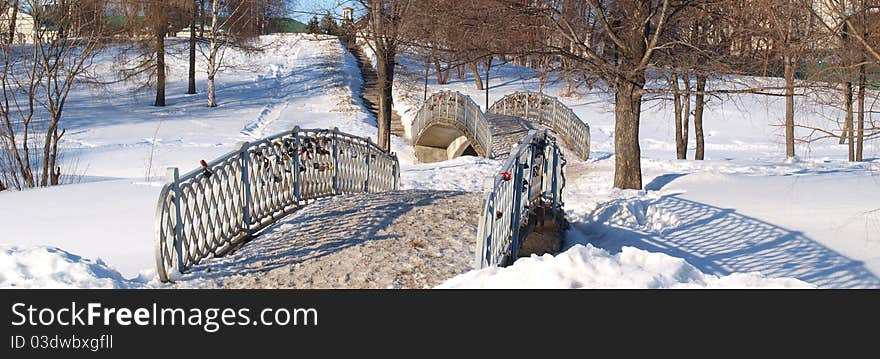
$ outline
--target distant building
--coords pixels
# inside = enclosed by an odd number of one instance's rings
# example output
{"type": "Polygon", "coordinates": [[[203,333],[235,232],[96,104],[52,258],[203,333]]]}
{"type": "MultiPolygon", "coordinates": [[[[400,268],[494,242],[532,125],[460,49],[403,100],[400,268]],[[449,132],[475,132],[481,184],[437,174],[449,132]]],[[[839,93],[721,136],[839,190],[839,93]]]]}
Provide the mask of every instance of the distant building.
{"type": "MultiPolygon", "coordinates": [[[[183,28],[175,33],[175,37],[182,38],[190,38],[190,27],[187,26],[183,28]]],[[[209,25],[205,25],[203,37],[209,39],[213,36],[212,31],[212,27],[209,25]]],[[[198,24],[196,27],[196,35],[198,38],[201,34],[201,29],[198,24]]],[[[222,35],[225,31],[221,28],[218,32],[219,35],[222,35]]]]}
{"type": "MultiPolygon", "coordinates": [[[[53,40],[57,35],[57,31],[49,29],[41,25],[39,27],[33,15],[29,12],[20,8],[15,15],[15,31],[13,35],[12,43],[19,44],[30,44],[34,43],[38,35],[43,42],[53,40]]],[[[0,14],[0,33],[4,42],[7,41],[11,18],[13,18],[13,7],[7,7],[0,14]]]]}
{"type": "Polygon", "coordinates": [[[345,7],[347,8],[343,8],[342,13],[343,17],[342,18],[343,22],[353,22],[353,11],[354,9],[350,7],[345,7]]]}

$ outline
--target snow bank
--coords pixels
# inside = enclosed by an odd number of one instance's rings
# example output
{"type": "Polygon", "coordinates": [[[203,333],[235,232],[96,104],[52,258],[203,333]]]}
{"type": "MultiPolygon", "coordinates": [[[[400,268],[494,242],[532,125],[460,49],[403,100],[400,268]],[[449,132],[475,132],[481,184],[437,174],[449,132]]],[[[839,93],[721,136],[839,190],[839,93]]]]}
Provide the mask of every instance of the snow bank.
{"type": "Polygon", "coordinates": [[[651,289],[666,288],[812,288],[810,284],[794,279],[785,278],[773,279],[764,277],[757,273],[738,273],[727,276],[706,275],[689,264],[685,260],[658,253],[652,253],[627,246],[618,254],[613,255],[606,251],[589,245],[577,245],[557,256],[548,255],[522,258],[507,268],[492,267],[472,271],[448,280],[436,288],[481,288],[496,289],[505,288],[514,289],[527,288],[575,289],[582,288],[647,288],[651,289]]]}
{"type": "Polygon", "coordinates": [[[0,245],[0,288],[53,288],[57,289],[80,288],[131,288],[136,286],[134,282],[127,281],[120,273],[110,268],[101,260],[93,261],[67,252],[57,248],[44,246],[34,246],[20,247],[4,245],[0,245]]]}
{"type": "Polygon", "coordinates": [[[2,243],[9,245],[17,245],[26,248],[33,246],[46,246],[62,248],[89,258],[101,259],[130,278],[155,268],[154,255],[154,241],[155,209],[161,187],[157,184],[145,184],[135,183],[131,180],[94,182],[15,192],[0,192],[0,227],[2,231],[2,243]]]}

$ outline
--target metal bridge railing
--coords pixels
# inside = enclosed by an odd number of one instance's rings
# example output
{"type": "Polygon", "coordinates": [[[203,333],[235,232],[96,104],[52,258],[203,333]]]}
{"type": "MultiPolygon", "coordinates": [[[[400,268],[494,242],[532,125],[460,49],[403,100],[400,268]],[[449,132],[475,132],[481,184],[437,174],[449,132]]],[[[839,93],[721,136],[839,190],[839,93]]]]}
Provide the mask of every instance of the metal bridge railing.
{"type": "Polygon", "coordinates": [[[501,171],[487,182],[487,192],[482,218],[479,224],[475,263],[476,268],[504,265],[517,259],[519,248],[531,225],[530,215],[537,210],[548,211],[554,216],[562,212],[562,192],[565,186],[564,167],[566,163],[561,148],[554,137],[543,131],[531,131],[503,165],[501,171]]]}
{"type": "Polygon", "coordinates": [[[517,92],[505,96],[493,104],[488,113],[493,114],[514,116],[528,119],[548,127],[558,134],[566,145],[570,149],[582,160],[588,160],[590,151],[590,130],[589,125],[580,120],[576,114],[568,107],[561,103],[557,98],[534,92],[517,92]]]}
{"type": "Polygon", "coordinates": [[[442,122],[459,127],[473,137],[476,142],[474,147],[479,147],[487,156],[491,156],[492,146],[492,132],[489,124],[480,108],[471,97],[461,93],[452,91],[440,91],[432,95],[419,110],[413,122],[412,129],[413,138],[417,139],[419,135],[433,123],[442,122]]]}
{"type": "Polygon", "coordinates": [[[222,256],[247,241],[256,232],[295,210],[317,199],[348,193],[378,192],[398,189],[400,168],[396,155],[386,153],[369,139],[342,133],[337,130],[298,128],[253,142],[244,142],[235,150],[209,163],[202,162],[203,167],[179,177],[178,168],[168,168],[167,183],[161,191],[156,214],[156,264],[160,281],[168,282],[173,268],[180,274],[207,258],[222,256]]]}

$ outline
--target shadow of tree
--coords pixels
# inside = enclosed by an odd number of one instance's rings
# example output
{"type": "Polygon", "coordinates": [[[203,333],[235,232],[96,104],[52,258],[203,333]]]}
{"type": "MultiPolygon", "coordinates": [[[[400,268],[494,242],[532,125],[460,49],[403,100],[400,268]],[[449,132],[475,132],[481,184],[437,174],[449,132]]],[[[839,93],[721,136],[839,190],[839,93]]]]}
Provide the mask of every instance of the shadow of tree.
{"type": "Polygon", "coordinates": [[[460,195],[462,192],[416,191],[398,191],[394,192],[346,195],[317,201],[268,228],[252,241],[236,252],[226,257],[209,260],[191,269],[185,276],[190,278],[213,279],[231,276],[244,276],[267,272],[282,267],[288,267],[327,256],[369,241],[396,239],[401,235],[385,231],[390,224],[410,211],[433,205],[437,201],[460,195]]]}
{"type": "Polygon", "coordinates": [[[646,205],[626,205],[626,199],[607,203],[595,210],[589,223],[580,226],[590,239],[590,243],[614,253],[620,252],[623,246],[630,246],[653,252],[660,252],[684,259],[707,274],[726,275],[736,272],[759,272],[768,277],[792,277],[814,284],[821,288],[880,288],[880,278],[866,268],[862,262],[851,259],[809,238],[802,233],[790,230],[735,211],[681,198],[676,195],[669,195],[656,200],[646,205]],[[619,224],[614,219],[622,206],[635,213],[637,224],[619,224]],[[655,220],[665,221],[673,226],[656,225],[655,220]]]}

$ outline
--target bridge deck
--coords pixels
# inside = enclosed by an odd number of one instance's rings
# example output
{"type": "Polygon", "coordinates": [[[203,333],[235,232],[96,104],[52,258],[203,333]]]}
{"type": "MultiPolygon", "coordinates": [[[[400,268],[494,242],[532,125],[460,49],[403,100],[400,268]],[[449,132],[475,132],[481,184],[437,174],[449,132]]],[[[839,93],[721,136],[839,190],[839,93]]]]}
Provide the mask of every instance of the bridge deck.
{"type": "Polygon", "coordinates": [[[387,193],[346,195],[319,201],[284,219],[235,253],[226,257],[209,260],[191,269],[177,285],[185,287],[278,288],[422,288],[435,286],[447,279],[471,269],[477,225],[483,195],[457,192],[417,191],[400,191],[387,193]]]}
{"type": "Polygon", "coordinates": [[[532,130],[540,130],[545,128],[531,121],[518,117],[502,115],[487,114],[486,118],[490,125],[493,132],[492,157],[501,159],[506,158],[511,150],[516,148],[520,141],[532,130]]]}

